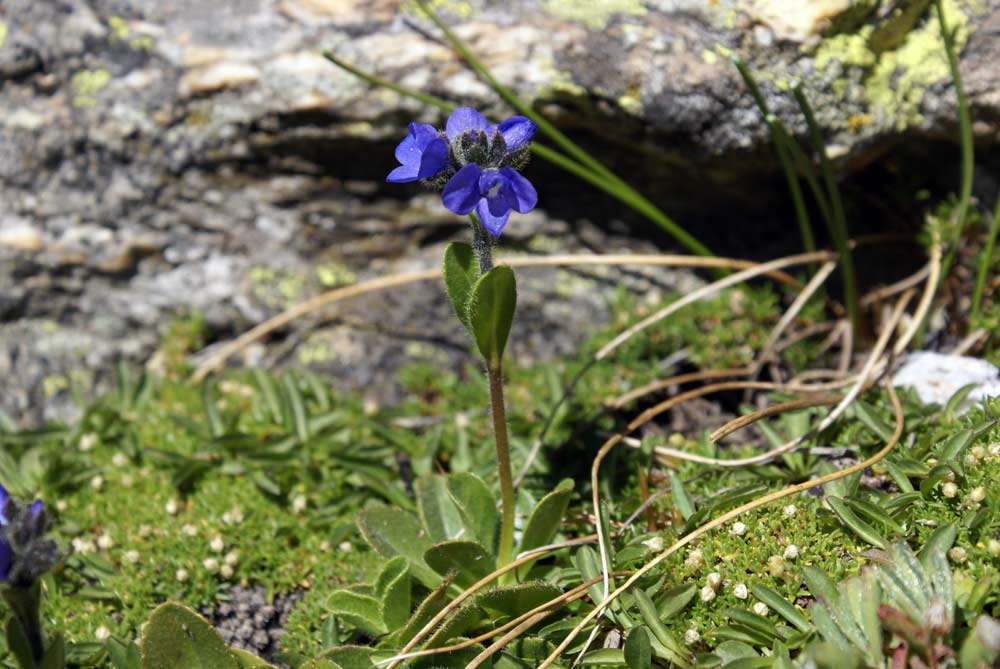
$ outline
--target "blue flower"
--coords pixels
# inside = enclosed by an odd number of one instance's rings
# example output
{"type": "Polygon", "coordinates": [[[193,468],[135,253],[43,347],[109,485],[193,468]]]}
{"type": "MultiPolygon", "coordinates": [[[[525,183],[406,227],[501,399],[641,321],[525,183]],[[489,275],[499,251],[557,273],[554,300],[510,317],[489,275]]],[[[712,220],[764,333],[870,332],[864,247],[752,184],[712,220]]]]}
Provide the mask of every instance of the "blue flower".
{"type": "Polygon", "coordinates": [[[438,131],[431,125],[413,123],[409,124],[409,134],[396,148],[395,155],[401,166],[394,169],[387,177],[387,181],[395,183],[409,182],[432,177],[446,169],[448,165],[449,149],[448,145],[439,135],[438,131]]]}
{"type": "Polygon", "coordinates": [[[429,125],[411,124],[409,134],[396,149],[396,156],[402,164],[389,175],[388,181],[396,182],[422,180],[428,185],[441,190],[443,203],[452,212],[463,215],[475,212],[486,230],[498,238],[507,223],[511,210],[526,214],[537,205],[537,192],[529,181],[517,172],[527,163],[530,143],[537,129],[536,124],[524,116],[514,116],[492,126],[483,115],[469,107],[455,109],[447,120],[444,132],[439,132],[429,125]]]}
{"type": "Polygon", "coordinates": [[[31,583],[57,563],[59,558],[58,546],[52,540],[45,538],[48,522],[43,502],[38,499],[24,507],[10,495],[4,486],[0,483],[0,582],[20,587],[31,583]]]}

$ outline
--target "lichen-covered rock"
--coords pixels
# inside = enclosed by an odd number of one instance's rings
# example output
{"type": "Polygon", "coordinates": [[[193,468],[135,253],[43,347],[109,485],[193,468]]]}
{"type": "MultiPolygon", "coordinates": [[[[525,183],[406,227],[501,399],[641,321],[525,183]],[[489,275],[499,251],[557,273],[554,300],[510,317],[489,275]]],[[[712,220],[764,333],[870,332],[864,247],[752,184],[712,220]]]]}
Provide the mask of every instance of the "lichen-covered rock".
{"type": "MultiPolygon", "coordinates": [[[[322,48],[400,84],[502,114],[505,108],[487,86],[459,62],[409,0],[46,0],[5,0],[0,7],[0,372],[8,380],[0,390],[0,408],[27,421],[63,413],[71,387],[91,385],[116,357],[143,360],[171,318],[197,309],[220,336],[228,336],[327,286],[331,265],[361,278],[435,260],[436,244],[461,227],[429,197],[400,201],[417,192],[383,185],[404,122],[439,122],[441,115],[395,93],[371,87],[322,59],[322,48]]],[[[698,222],[728,218],[728,209],[769,211],[776,182],[765,181],[774,168],[760,116],[724,54],[740,53],[757,72],[772,108],[798,133],[805,128],[783,85],[801,79],[843,167],[867,163],[900,138],[954,134],[955,103],[929,2],[741,0],[528,0],[516,3],[438,0],[433,5],[499,78],[596,151],[700,236],[720,233],[698,222]]],[[[999,0],[945,0],[962,51],[962,66],[983,146],[996,141],[1000,108],[999,0]]],[[[581,227],[577,217],[615,219],[614,207],[580,204],[579,188],[540,162],[528,168],[547,177],[534,224],[561,233],[581,227]]],[[[342,323],[312,336],[299,355],[345,355],[359,385],[391,372],[390,355],[372,355],[376,334],[360,335],[342,323]]],[[[437,289],[431,297],[400,300],[387,310],[400,319],[382,327],[404,328],[433,314],[448,317],[437,289]]],[[[544,233],[512,231],[510,241],[542,244],[544,233]]],[[[587,240],[560,240],[555,247],[584,248],[587,240]]]]}

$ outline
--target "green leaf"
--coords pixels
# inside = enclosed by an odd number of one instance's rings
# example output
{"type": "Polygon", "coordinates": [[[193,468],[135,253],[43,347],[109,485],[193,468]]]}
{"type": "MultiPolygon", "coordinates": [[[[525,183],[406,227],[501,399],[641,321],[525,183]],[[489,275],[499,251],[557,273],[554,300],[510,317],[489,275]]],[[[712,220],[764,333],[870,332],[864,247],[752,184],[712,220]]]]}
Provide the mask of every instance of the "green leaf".
{"type": "Polygon", "coordinates": [[[695,512],[695,507],[691,498],[685,489],[681,480],[674,471],[670,471],[669,474],[671,485],[671,491],[676,507],[685,521],[689,519],[695,512]]]}
{"type": "Polygon", "coordinates": [[[464,527],[462,515],[448,493],[445,477],[434,475],[418,478],[415,487],[418,512],[432,544],[461,538],[464,527]]]}
{"type": "Polygon", "coordinates": [[[6,626],[6,637],[8,649],[15,657],[22,668],[28,668],[33,667],[35,663],[29,640],[24,630],[22,625],[16,616],[11,616],[8,620],[6,626]]]}
{"type": "Polygon", "coordinates": [[[644,626],[638,626],[630,630],[624,646],[624,660],[629,669],[650,669],[652,658],[652,647],[649,634],[644,626]]]}
{"type": "Polygon", "coordinates": [[[584,666],[626,666],[623,649],[602,648],[596,650],[590,651],[581,658],[578,664],[584,666]]]}
{"type": "Polygon", "coordinates": [[[64,637],[61,632],[56,632],[53,637],[48,647],[42,660],[38,665],[38,669],[65,669],[66,665],[66,649],[64,637]]]}
{"type": "Polygon", "coordinates": [[[660,620],[666,620],[671,618],[684,609],[692,600],[695,596],[698,589],[696,584],[692,583],[687,583],[678,585],[657,596],[655,600],[655,607],[660,620]]]}
{"type": "Polygon", "coordinates": [[[374,597],[349,590],[337,590],[327,598],[327,607],[329,611],[363,631],[374,636],[384,634],[388,631],[382,620],[380,602],[374,597]]]}
{"type": "Polygon", "coordinates": [[[464,472],[450,475],[447,479],[446,490],[461,516],[468,538],[473,538],[492,555],[496,554],[499,526],[499,518],[494,497],[485,483],[472,473],[464,472]]]}
{"type": "Polygon", "coordinates": [[[753,630],[767,639],[767,643],[769,646],[778,635],[778,631],[774,624],[762,616],[746,610],[737,608],[729,608],[724,610],[723,614],[737,623],[753,630]]]}
{"type": "Polygon", "coordinates": [[[463,589],[471,586],[494,571],[496,567],[496,558],[477,542],[471,541],[456,540],[437,544],[429,548],[424,555],[424,562],[442,576],[454,573],[454,582],[463,589]]]}
{"type": "Polygon", "coordinates": [[[236,648],[230,648],[230,652],[238,663],[241,669],[276,669],[274,665],[268,663],[254,654],[244,650],[236,648]]]}
{"type": "Polygon", "coordinates": [[[443,275],[448,295],[456,315],[466,328],[471,330],[469,323],[468,310],[469,297],[479,273],[479,265],[472,248],[468,244],[460,243],[450,243],[445,250],[443,261],[443,275]]]}
{"type": "Polygon", "coordinates": [[[357,513],[357,524],[367,543],[377,552],[384,557],[390,558],[401,555],[408,559],[412,575],[427,587],[433,589],[442,579],[423,561],[423,555],[432,544],[414,516],[402,510],[390,507],[381,506],[363,509],[357,513]]]}
{"type": "Polygon", "coordinates": [[[304,664],[300,665],[298,669],[344,669],[339,665],[330,660],[321,658],[317,658],[308,661],[304,664]]]}
{"type": "Polygon", "coordinates": [[[473,288],[468,303],[469,325],[481,354],[489,366],[494,367],[499,366],[505,347],[513,320],[516,304],[516,281],[513,271],[507,266],[501,265],[495,267],[478,279],[473,288]]]}
{"type": "Polygon", "coordinates": [[[321,656],[322,659],[331,660],[343,669],[372,669],[373,663],[371,658],[372,648],[360,646],[342,646],[325,651],[321,656]]]}
{"type": "Polygon", "coordinates": [[[180,667],[187,669],[239,669],[239,665],[219,635],[206,620],[190,609],[176,602],[168,602],[157,607],[144,627],[140,648],[142,669],[176,669],[180,667]]]}
{"type": "Polygon", "coordinates": [[[467,631],[479,625],[488,618],[488,614],[473,602],[467,602],[451,615],[437,628],[432,636],[423,644],[427,648],[432,648],[444,646],[451,640],[462,635],[467,631]]]}
{"type": "Polygon", "coordinates": [[[870,525],[859,518],[844,501],[843,499],[836,497],[828,497],[827,500],[830,506],[843,523],[849,527],[857,536],[872,545],[884,549],[887,547],[888,543],[884,537],[870,525]]]}
{"type": "Polygon", "coordinates": [[[201,386],[201,397],[204,411],[209,428],[209,432],[212,437],[218,437],[225,433],[224,424],[215,401],[215,394],[210,380],[204,380],[201,386]]]}
{"type": "Polygon", "coordinates": [[[112,637],[106,641],[106,648],[110,659],[115,669],[141,669],[141,658],[138,647],[132,643],[126,644],[116,638],[112,637]]]}
{"type": "Polygon", "coordinates": [[[562,589],[550,583],[543,581],[533,581],[531,582],[501,586],[485,591],[475,598],[476,605],[514,617],[533,609],[562,595],[562,589]]]}
{"type": "MultiPolygon", "coordinates": [[[[535,506],[528,517],[522,535],[518,552],[523,553],[536,548],[550,544],[558,531],[572,495],[572,481],[565,487],[561,486],[543,497],[535,506]]],[[[525,578],[536,561],[532,560],[519,567],[517,571],[519,578],[525,578]]]]}
{"type": "Polygon", "coordinates": [[[957,528],[954,523],[949,523],[936,529],[926,541],[918,554],[918,558],[920,562],[925,568],[929,569],[932,564],[932,557],[936,553],[943,557],[952,546],[957,538],[957,528]]]}
{"type": "Polygon", "coordinates": [[[302,443],[306,442],[310,436],[309,426],[307,418],[307,412],[305,406],[305,402],[295,377],[291,373],[286,373],[282,379],[284,395],[287,400],[297,439],[302,443]]]}
{"type": "Polygon", "coordinates": [[[791,603],[774,590],[758,582],[751,582],[750,587],[751,593],[801,632],[806,633],[810,632],[813,628],[803,614],[791,603]]]}
{"type": "Polygon", "coordinates": [[[690,666],[689,654],[665,626],[653,601],[642,588],[636,588],[631,591],[638,609],[646,626],[652,633],[659,644],[665,650],[669,660],[675,664],[682,666],[690,666]]]}
{"type": "Polygon", "coordinates": [[[399,647],[406,645],[436,614],[440,612],[449,601],[448,590],[451,584],[450,580],[444,580],[418,605],[417,609],[403,627],[393,634],[390,639],[394,646],[399,647]]]}
{"type": "Polygon", "coordinates": [[[376,580],[375,587],[376,595],[380,603],[381,618],[388,630],[394,630],[404,625],[410,614],[411,600],[411,580],[409,576],[409,563],[405,557],[399,556],[386,563],[376,580]]]}
{"type": "Polygon", "coordinates": [[[878,506],[869,502],[855,498],[845,498],[841,500],[859,515],[864,517],[871,521],[879,523],[887,529],[899,534],[905,534],[906,530],[888,514],[885,510],[878,506]]]}

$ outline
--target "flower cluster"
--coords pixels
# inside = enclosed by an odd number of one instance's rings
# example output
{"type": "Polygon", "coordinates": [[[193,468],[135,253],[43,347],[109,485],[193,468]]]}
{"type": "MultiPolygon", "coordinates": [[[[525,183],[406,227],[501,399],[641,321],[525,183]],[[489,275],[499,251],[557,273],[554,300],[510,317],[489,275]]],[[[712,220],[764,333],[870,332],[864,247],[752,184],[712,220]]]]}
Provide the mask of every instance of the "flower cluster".
{"type": "Polygon", "coordinates": [[[41,500],[36,500],[27,506],[23,506],[9,494],[4,487],[0,484],[0,581],[14,587],[28,587],[58,562],[59,552],[57,544],[45,536],[48,523],[46,511],[41,500]]]}
{"type": "Polygon", "coordinates": [[[529,159],[529,147],[538,126],[524,116],[514,116],[493,126],[475,109],[464,107],[455,110],[448,119],[443,133],[428,124],[410,123],[408,136],[396,147],[395,155],[401,164],[388,175],[387,181],[397,183],[421,180],[426,184],[440,190],[445,207],[457,214],[465,215],[474,211],[487,231],[498,238],[507,223],[511,210],[526,214],[537,204],[537,193],[531,183],[519,173],[529,159]]]}

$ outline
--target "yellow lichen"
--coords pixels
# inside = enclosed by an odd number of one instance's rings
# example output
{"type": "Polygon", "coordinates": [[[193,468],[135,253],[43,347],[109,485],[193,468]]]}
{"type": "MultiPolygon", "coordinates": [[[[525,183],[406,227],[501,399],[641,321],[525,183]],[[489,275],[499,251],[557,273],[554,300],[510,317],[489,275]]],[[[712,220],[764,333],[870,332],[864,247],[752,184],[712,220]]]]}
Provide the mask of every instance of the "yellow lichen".
{"type": "Polygon", "coordinates": [[[600,29],[606,26],[610,19],[617,14],[622,14],[634,16],[643,16],[646,12],[641,0],[592,0],[588,2],[580,2],[576,0],[546,0],[544,7],[545,11],[558,18],[582,23],[592,29],[600,29]]]}
{"type": "Polygon", "coordinates": [[[108,20],[108,24],[110,31],[109,41],[113,43],[116,41],[125,41],[128,39],[130,32],[128,24],[126,20],[119,16],[111,16],[108,20]]]}
{"type": "MultiPolygon", "coordinates": [[[[429,0],[427,4],[434,13],[446,13],[463,18],[471,16],[473,10],[471,5],[466,0],[429,0]]],[[[424,16],[423,11],[417,3],[410,1],[403,6],[403,11],[418,16],[424,16]]]]}
{"type": "Polygon", "coordinates": [[[107,70],[98,69],[94,70],[84,70],[76,73],[71,80],[71,86],[74,93],[73,104],[78,107],[93,106],[96,102],[96,97],[99,91],[105,87],[110,81],[112,75],[107,70]]]}
{"type": "Polygon", "coordinates": [[[329,288],[341,285],[353,283],[357,278],[356,274],[347,268],[337,263],[329,262],[315,268],[316,275],[320,282],[323,286],[329,288]]]}
{"type": "Polygon", "coordinates": [[[8,31],[7,24],[0,20],[0,48],[2,48],[5,42],[8,31]]]}

